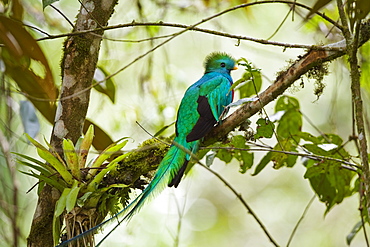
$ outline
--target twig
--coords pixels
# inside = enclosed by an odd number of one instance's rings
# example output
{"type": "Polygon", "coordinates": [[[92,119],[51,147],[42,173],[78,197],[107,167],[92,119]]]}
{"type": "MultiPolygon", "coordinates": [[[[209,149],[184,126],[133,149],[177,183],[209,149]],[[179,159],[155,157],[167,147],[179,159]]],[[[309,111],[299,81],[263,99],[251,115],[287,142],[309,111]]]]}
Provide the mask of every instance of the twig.
{"type": "MultiPolygon", "coordinates": [[[[68,34],[51,35],[48,37],[38,39],[38,41],[44,40],[51,39],[59,38],[67,36],[73,36],[104,30],[109,30],[121,28],[125,27],[140,26],[168,26],[184,28],[192,27],[188,30],[202,30],[194,27],[198,25],[193,26],[189,26],[178,24],[159,22],[149,23],[151,22],[139,23],[133,21],[132,23],[115,25],[111,26],[103,27],[91,30],[85,30],[80,32],[66,33],[68,34]]],[[[220,12],[212,16],[202,20],[200,24],[208,21],[224,14],[238,9],[243,8],[249,7],[254,5],[269,4],[277,3],[288,4],[292,4],[308,10],[312,9],[308,6],[295,1],[273,0],[268,1],[262,1],[243,4],[235,6],[220,12]]],[[[342,27],[338,23],[320,12],[314,13],[318,15],[322,18],[330,23],[342,31],[342,27]]]]}
{"type": "MultiPolygon", "coordinates": [[[[68,18],[64,13],[57,8],[51,4],[48,6],[50,6],[56,11],[69,23],[71,27],[74,27],[74,25],[68,18]]],[[[49,36],[50,38],[50,35],[49,36]]]]}
{"type": "Polygon", "coordinates": [[[361,170],[361,166],[359,166],[350,162],[331,157],[323,156],[312,154],[300,153],[288,151],[277,150],[265,148],[246,148],[226,147],[204,147],[200,149],[222,149],[229,150],[250,151],[256,151],[271,152],[282,153],[290,155],[294,155],[316,160],[328,160],[338,162],[342,164],[348,165],[349,166],[344,166],[342,165],[342,167],[351,171],[357,172],[359,172],[355,169],[351,167],[354,167],[361,170]]]}
{"type": "MultiPolygon", "coordinates": [[[[359,195],[360,193],[359,202],[359,208],[358,208],[360,213],[360,217],[361,219],[364,236],[366,242],[366,246],[369,247],[369,241],[365,225],[366,225],[367,221],[364,219],[364,215],[363,210],[367,210],[364,208],[365,202],[365,198],[363,192],[364,192],[363,187],[364,183],[360,183],[359,186],[359,195]]],[[[361,180],[361,175],[360,173],[358,179],[361,180]]]]}
{"type": "MultiPolygon", "coordinates": [[[[287,19],[294,8],[295,5],[292,5],[289,9],[288,13],[286,15],[282,21],[276,29],[267,39],[268,40],[272,39],[278,32],[281,28],[287,19]]],[[[292,16],[293,17],[294,15],[294,10],[292,16]]]]}
{"type": "Polygon", "coordinates": [[[305,208],[304,211],[296,224],[291,234],[287,243],[286,247],[290,247],[289,246],[300,224],[305,216],[307,212],[314,200],[316,196],[317,195],[313,195],[313,196],[308,203],[305,208]]]}
{"type": "Polygon", "coordinates": [[[191,156],[191,158],[195,160],[197,164],[198,164],[210,172],[214,175],[224,183],[226,187],[228,187],[239,200],[247,210],[257,222],[260,226],[266,235],[269,239],[275,246],[279,246],[275,240],[272,237],[265,226],[247,203],[239,193],[233,188],[231,184],[230,184],[220,175],[201,162],[198,157],[189,150],[185,148],[176,142],[173,142],[173,144],[191,156]]]}
{"type": "Polygon", "coordinates": [[[197,163],[204,168],[210,172],[223,182],[225,186],[229,188],[232,192],[239,200],[247,210],[257,222],[260,226],[266,235],[273,244],[275,246],[279,246],[277,242],[274,240],[270,234],[267,229],[252,209],[243,198],[242,195],[237,192],[223,177],[216,172],[211,169],[202,163],[198,160],[197,163]]]}
{"type": "MultiPolygon", "coordinates": [[[[78,92],[71,95],[60,98],[59,100],[67,100],[75,97],[89,90],[93,87],[101,83],[102,83],[123,71],[144,57],[148,55],[178,36],[190,30],[195,30],[216,35],[237,39],[238,41],[243,40],[248,40],[263,44],[275,45],[287,48],[305,48],[310,50],[341,51],[342,47],[330,46],[302,45],[268,41],[263,39],[257,39],[243,36],[235,35],[204,29],[197,28],[199,25],[209,21],[222,15],[240,8],[243,8],[258,4],[277,3],[295,4],[296,5],[310,10],[310,8],[302,4],[290,1],[261,1],[258,2],[243,4],[227,9],[200,21],[190,26],[186,25],[160,22],[156,23],[138,23],[134,22],[130,23],[107,27],[103,27],[91,30],[84,30],[82,31],[59,35],[51,35],[48,37],[38,39],[38,41],[49,39],[86,34],[87,33],[113,29],[117,28],[137,26],[170,26],[183,28],[183,30],[173,34],[166,40],[136,58],[128,64],[105,78],[78,92]]],[[[338,24],[324,15],[318,14],[325,19],[336,24],[338,24]]],[[[50,101],[46,99],[40,99],[40,101],[50,101]]],[[[35,101],[37,98],[32,97],[35,101]]],[[[32,96],[24,94],[28,97],[32,96]]]]}
{"type": "MultiPolygon", "coordinates": [[[[282,42],[270,41],[265,39],[261,39],[240,35],[230,34],[230,33],[213,30],[203,28],[193,27],[184,24],[161,22],[133,22],[131,23],[121,24],[114,26],[109,26],[105,28],[99,28],[91,30],[75,32],[71,33],[55,35],[50,35],[47,37],[37,39],[37,41],[42,41],[52,39],[60,38],[68,36],[76,36],[97,31],[102,30],[108,30],[128,27],[153,26],[171,27],[187,29],[191,31],[196,31],[204,33],[239,40],[237,41],[243,40],[255,42],[261,44],[278,46],[286,48],[312,49],[317,50],[341,50],[341,48],[335,47],[331,47],[315,45],[295,44],[286,43],[282,42]]],[[[168,35],[153,37],[136,41],[137,40],[123,40],[120,42],[137,42],[150,41],[156,39],[170,37],[177,34],[175,33],[168,35]]],[[[117,41],[117,40],[111,39],[117,41]]]]}
{"type": "Polygon", "coordinates": [[[162,140],[158,138],[153,135],[148,131],[137,121],[134,122],[143,130],[143,131],[156,140],[168,146],[170,146],[172,145],[168,143],[163,141],[162,140]]]}

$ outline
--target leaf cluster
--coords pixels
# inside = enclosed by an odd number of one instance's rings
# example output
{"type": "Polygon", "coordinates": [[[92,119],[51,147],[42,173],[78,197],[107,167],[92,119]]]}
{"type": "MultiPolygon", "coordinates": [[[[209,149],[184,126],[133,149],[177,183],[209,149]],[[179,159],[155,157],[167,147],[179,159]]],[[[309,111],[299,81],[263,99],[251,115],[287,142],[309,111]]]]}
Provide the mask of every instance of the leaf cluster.
{"type": "MultiPolygon", "coordinates": [[[[49,144],[45,147],[41,144],[26,134],[28,140],[36,147],[38,155],[45,161],[43,162],[22,154],[16,154],[23,159],[18,159],[19,163],[25,166],[33,169],[39,172],[39,175],[32,171],[23,173],[39,179],[39,191],[41,191],[44,185],[48,184],[59,191],[61,195],[56,204],[53,219],[53,228],[54,244],[56,245],[59,241],[61,233],[59,229],[64,215],[72,214],[73,215],[82,210],[86,211],[95,208],[99,209],[93,211],[98,214],[101,221],[109,213],[113,214],[117,212],[119,203],[122,195],[114,193],[114,188],[125,188],[129,186],[122,184],[110,184],[102,187],[103,178],[111,171],[117,167],[119,163],[130,154],[120,154],[120,150],[127,144],[127,140],[118,143],[114,143],[109,146],[102,152],[91,162],[87,164],[87,156],[91,147],[94,135],[94,130],[92,124],[88,129],[84,137],[79,139],[75,146],[70,139],[63,139],[63,151],[64,157],[60,157],[49,144]]],[[[81,232],[95,226],[98,222],[90,222],[81,232]]],[[[67,236],[71,237],[73,232],[67,232],[67,236]]],[[[71,226],[66,222],[67,229],[71,226]]],[[[66,221],[71,217],[65,216],[66,221]]],[[[75,231],[78,227],[74,230],[72,226],[71,231],[75,231]]]]}
{"type": "MultiPolygon", "coordinates": [[[[302,131],[302,126],[303,122],[299,102],[296,98],[283,95],[277,101],[275,107],[275,114],[269,118],[259,118],[256,122],[256,130],[253,138],[257,141],[275,138],[277,143],[271,148],[264,148],[266,153],[255,167],[253,174],[255,176],[259,174],[270,162],[276,170],[285,167],[292,167],[297,164],[297,160],[299,156],[303,156],[302,163],[306,168],[306,172],[304,178],[308,179],[312,188],[318,197],[326,206],[326,214],[336,204],[341,203],[345,197],[349,197],[358,190],[357,182],[353,182],[357,174],[355,169],[349,169],[342,164],[352,158],[343,145],[343,141],[337,134],[324,134],[317,136],[302,131]]],[[[244,173],[253,166],[254,157],[253,148],[254,144],[249,142],[245,135],[235,135],[225,142],[212,149],[212,152],[207,155],[207,165],[210,165],[215,157],[229,164],[234,157],[240,164],[240,172],[244,173]]]]}

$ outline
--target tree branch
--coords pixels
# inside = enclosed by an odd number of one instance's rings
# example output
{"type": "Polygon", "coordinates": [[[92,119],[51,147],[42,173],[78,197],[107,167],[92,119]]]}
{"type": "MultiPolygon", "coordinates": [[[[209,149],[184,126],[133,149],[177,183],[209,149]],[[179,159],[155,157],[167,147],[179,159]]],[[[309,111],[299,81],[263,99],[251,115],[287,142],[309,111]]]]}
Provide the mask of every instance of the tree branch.
{"type": "Polygon", "coordinates": [[[341,0],[337,0],[337,5],[342,23],[345,28],[343,30],[343,34],[345,37],[347,44],[347,48],[348,60],[350,68],[351,83],[352,101],[354,105],[354,113],[355,121],[357,129],[359,146],[359,151],[362,165],[363,169],[362,182],[364,186],[364,195],[365,205],[360,205],[360,207],[365,206],[366,213],[369,217],[370,213],[370,173],[368,153],[367,140],[365,128],[364,114],[364,110],[362,98],[361,93],[360,76],[359,65],[357,56],[358,48],[360,47],[361,43],[360,37],[362,28],[362,24],[360,19],[355,22],[354,26],[354,30],[350,33],[350,28],[345,15],[344,10],[343,2],[341,0]]]}
{"type": "MultiPolygon", "coordinates": [[[[238,109],[223,121],[223,123],[212,130],[205,138],[204,145],[207,146],[226,136],[231,131],[240,125],[250,117],[257,113],[266,105],[274,100],[288,88],[298,79],[315,66],[333,60],[346,54],[346,51],[330,51],[310,50],[293,63],[287,70],[280,72],[274,83],[267,88],[266,90],[259,94],[259,100],[257,101],[247,103],[238,109]]],[[[359,46],[362,45],[370,39],[370,19],[367,22],[363,24],[360,31],[359,46]]],[[[346,49],[346,43],[344,40],[334,44],[326,45],[332,47],[339,47],[344,50],[346,49]]]]}

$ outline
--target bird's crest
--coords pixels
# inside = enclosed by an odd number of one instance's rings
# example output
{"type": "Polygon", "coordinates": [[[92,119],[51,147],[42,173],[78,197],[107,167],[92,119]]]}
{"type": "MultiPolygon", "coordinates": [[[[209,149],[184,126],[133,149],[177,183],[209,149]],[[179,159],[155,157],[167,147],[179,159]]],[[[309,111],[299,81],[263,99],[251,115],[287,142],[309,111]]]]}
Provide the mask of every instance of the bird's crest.
{"type": "Polygon", "coordinates": [[[204,66],[207,72],[208,71],[217,68],[219,64],[218,63],[219,61],[223,61],[231,66],[234,66],[235,62],[235,59],[231,56],[228,54],[224,52],[213,52],[206,57],[204,64],[204,66]]]}

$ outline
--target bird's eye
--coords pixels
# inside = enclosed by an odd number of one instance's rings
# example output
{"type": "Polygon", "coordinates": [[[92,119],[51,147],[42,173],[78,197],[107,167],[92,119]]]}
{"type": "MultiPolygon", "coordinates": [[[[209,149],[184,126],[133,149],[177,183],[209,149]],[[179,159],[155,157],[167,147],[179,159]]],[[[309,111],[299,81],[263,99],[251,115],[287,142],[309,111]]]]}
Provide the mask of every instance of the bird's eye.
{"type": "Polygon", "coordinates": [[[226,65],[226,64],[222,62],[220,65],[221,67],[225,67],[226,65]]]}

